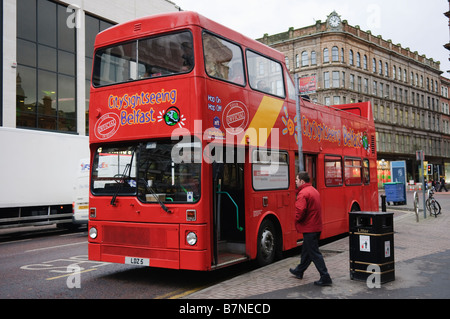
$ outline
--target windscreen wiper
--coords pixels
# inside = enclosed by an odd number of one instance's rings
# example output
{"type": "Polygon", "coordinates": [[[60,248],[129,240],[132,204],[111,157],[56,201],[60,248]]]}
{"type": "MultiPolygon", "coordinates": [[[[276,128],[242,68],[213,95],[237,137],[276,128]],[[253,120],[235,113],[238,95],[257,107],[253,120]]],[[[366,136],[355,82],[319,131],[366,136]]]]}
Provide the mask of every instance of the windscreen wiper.
{"type": "Polygon", "coordinates": [[[122,174],[117,174],[113,177],[118,184],[115,192],[110,202],[111,206],[116,206],[116,199],[120,190],[122,189],[127,179],[131,179],[131,169],[136,149],[136,146],[133,151],[130,163],[127,163],[124,170],[122,174]]]}
{"type": "Polygon", "coordinates": [[[145,182],[146,189],[150,191],[152,195],[157,201],[161,207],[166,213],[171,214],[172,214],[172,210],[171,212],[160,199],[159,197],[151,186],[148,185],[147,180],[146,182],[143,178],[144,184],[145,182]]]}

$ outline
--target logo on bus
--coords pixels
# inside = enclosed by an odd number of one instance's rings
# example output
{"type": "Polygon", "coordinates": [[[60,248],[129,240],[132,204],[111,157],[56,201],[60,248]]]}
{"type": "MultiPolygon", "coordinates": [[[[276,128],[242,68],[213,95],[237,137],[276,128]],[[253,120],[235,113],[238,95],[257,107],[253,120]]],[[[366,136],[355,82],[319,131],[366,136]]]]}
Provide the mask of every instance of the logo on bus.
{"type": "Polygon", "coordinates": [[[222,116],[222,122],[225,128],[228,133],[236,135],[242,133],[248,125],[249,117],[249,113],[246,105],[239,101],[233,101],[226,106],[222,116]]]}
{"type": "Polygon", "coordinates": [[[114,113],[108,113],[104,115],[96,122],[94,132],[97,138],[101,140],[105,140],[110,138],[116,134],[119,129],[120,125],[120,120],[118,115],[114,113]]]}
{"type": "Polygon", "coordinates": [[[156,118],[158,118],[158,122],[164,121],[168,126],[174,126],[178,124],[181,129],[185,124],[186,118],[182,115],[180,111],[177,107],[173,106],[171,107],[165,111],[162,111],[158,114],[161,114],[156,118]]]}

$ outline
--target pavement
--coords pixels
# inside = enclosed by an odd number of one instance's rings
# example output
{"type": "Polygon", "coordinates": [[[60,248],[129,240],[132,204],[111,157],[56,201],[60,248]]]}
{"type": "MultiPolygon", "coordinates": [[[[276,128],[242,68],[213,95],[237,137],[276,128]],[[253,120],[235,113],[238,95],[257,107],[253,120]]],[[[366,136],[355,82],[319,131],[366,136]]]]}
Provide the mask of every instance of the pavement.
{"type": "MultiPolygon", "coordinates": [[[[351,280],[349,266],[349,236],[324,245],[320,247],[333,282],[331,287],[317,287],[312,283],[320,278],[313,264],[307,269],[302,280],[293,277],[289,272],[289,268],[294,268],[299,262],[299,255],[290,256],[268,266],[251,271],[189,295],[184,298],[189,299],[346,299],[450,299],[450,193],[436,193],[435,198],[441,203],[442,213],[437,218],[428,216],[424,218],[423,211],[419,211],[419,223],[413,210],[413,192],[407,192],[407,205],[401,206],[387,206],[387,212],[394,212],[394,244],[395,280],[381,285],[378,289],[363,281],[351,280]]],[[[419,193],[420,203],[423,199],[419,193]]]]}

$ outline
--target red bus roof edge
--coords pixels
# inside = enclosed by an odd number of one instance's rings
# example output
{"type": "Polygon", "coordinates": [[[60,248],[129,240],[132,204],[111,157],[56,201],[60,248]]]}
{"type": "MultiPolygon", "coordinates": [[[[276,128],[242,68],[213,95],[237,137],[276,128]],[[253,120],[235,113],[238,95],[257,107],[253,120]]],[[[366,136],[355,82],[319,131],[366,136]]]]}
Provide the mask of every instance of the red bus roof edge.
{"type": "Polygon", "coordinates": [[[284,63],[284,54],[260,42],[239,33],[223,25],[203,16],[198,13],[190,11],[181,11],[178,12],[159,14],[136,19],[122,23],[105,30],[98,34],[95,43],[95,48],[107,46],[114,43],[125,41],[170,31],[193,25],[201,27],[224,36],[231,40],[241,44],[247,47],[251,47],[263,54],[274,57],[284,63]]]}

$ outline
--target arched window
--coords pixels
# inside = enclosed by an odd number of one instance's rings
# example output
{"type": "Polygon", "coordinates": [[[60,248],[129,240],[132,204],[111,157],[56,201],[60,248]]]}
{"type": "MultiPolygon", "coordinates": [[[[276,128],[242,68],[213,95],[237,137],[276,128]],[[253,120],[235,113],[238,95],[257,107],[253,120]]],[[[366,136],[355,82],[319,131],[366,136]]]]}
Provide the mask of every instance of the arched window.
{"type": "Polygon", "coordinates": [[[339,62],[339,50],[337,46],[333,46],[335,47],[332,47],[332,62],[339,62]]]}
{"type": "Polygon", "coordinates": [[[302,67],[310,65],[309,64],[309,60],[308,53],[307,51],[303,51],[301,55],[301,63],[302,67]]]}
{"type": "Polygon", "coordinates": [[[354,55],[353,50],[350,50],[349,53],[349,61],[350,65],[354,65],[354,55]]]}
{"type": "Polygon", "coordinates": [[[361,56],[359,52],[357,54],[357,62],[356,63],[357,67],[361,67],[361,56]]]}

